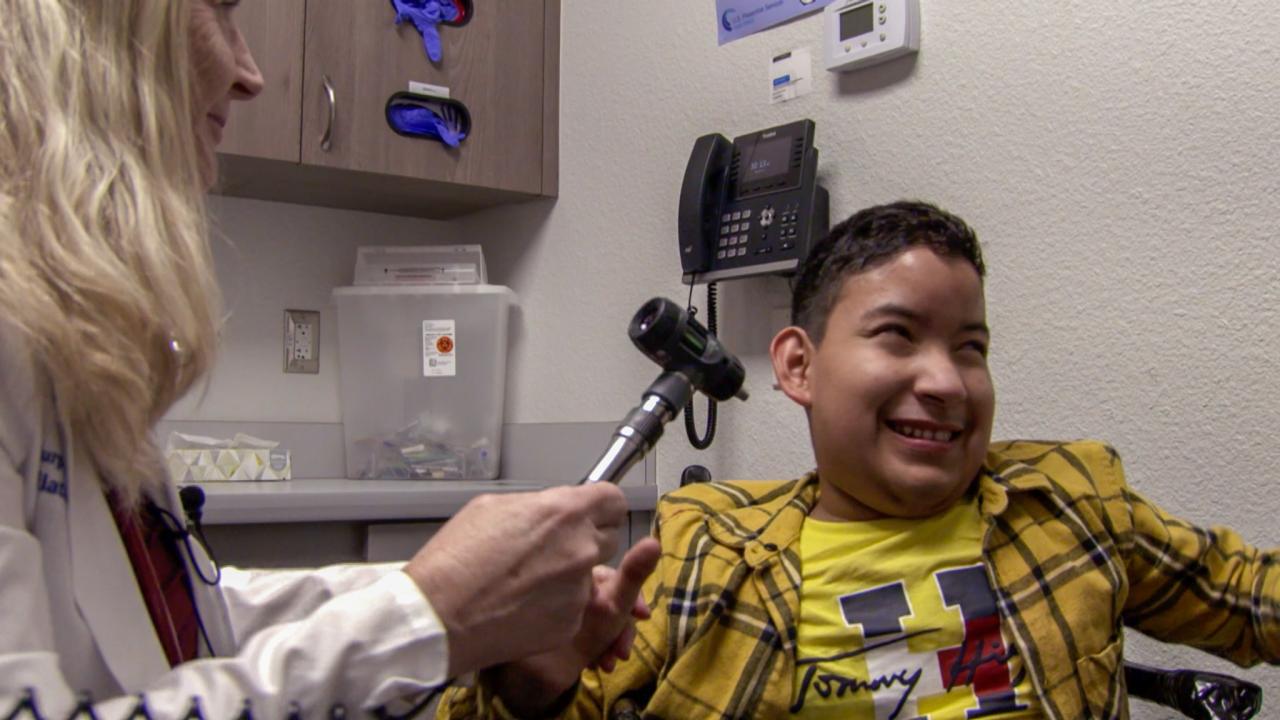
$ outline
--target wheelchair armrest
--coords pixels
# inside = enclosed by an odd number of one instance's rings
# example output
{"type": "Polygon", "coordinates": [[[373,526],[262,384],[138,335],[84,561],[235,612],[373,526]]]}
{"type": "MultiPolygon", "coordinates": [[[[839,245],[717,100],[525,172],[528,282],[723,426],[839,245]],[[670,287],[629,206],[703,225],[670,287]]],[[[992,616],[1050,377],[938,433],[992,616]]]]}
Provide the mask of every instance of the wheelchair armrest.
{"type": "Polygon", "coordinates": [[[1124,668],[1129,695],[1157,703],[1178,710],[1187,717],[1199,720],[1247,720],[1254,717],[1261,709],[1262,691],[1259,685],[1223,674],[1182,669],[1164,670],[1127,662],[1124,668]]]}

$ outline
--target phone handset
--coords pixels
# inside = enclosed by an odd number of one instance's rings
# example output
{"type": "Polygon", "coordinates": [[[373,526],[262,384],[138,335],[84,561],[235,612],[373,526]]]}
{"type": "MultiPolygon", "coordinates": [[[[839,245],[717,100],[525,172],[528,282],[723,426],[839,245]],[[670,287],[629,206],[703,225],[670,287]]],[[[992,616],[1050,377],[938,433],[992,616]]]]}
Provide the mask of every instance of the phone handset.
{"type": "Polygon", "coordinates": [[[725,199],[727,170],[732,157],[732,143],[720,134],[710,134],[698,138],[692,150],[683,181],[680,198],[678,222],[678,241],[682,266],[684,274],[705,272],[709,269],[715,248],[721,206],[725,199]]]}

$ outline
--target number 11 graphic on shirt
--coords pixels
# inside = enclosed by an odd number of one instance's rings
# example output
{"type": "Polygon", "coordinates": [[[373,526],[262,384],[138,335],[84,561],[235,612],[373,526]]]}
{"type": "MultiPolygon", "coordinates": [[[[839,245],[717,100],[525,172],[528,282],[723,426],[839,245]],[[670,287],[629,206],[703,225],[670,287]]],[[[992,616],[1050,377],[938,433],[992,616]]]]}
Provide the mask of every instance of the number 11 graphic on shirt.
{"type": "MultiPolygon", "coordinates": [[[[913,653],[907,646],[908,639],[937,632],[936,627],[908,632],[903,621],[915,617],[903,582],[892,583],[838,598],[846,625],[862,627],[864,647],[834,657],[797,659],[801,677],[793,712],[803,707],[808,694],[812,691],[822,700],[860,691],[870,692],[875,703],[875,717],[891,720],[919,715],[920,700],[943,695],[960,686],[969,686],[976,704],[963,714],[970,720],[1028,709],[1018,701],[1014,689],[1022,677],[1012,677],[1008,662],[1016,650],[1004,646],[994,597],[982,565],[939,570],[932,575],[943,607],[959,610],[964,625],[961,645],[913,653]],[[849,677],[819,665],[862,655],[868,672],[865,678],[849,677]]],[[[928,624],[930,618],[916,618],[928,624]]]]}

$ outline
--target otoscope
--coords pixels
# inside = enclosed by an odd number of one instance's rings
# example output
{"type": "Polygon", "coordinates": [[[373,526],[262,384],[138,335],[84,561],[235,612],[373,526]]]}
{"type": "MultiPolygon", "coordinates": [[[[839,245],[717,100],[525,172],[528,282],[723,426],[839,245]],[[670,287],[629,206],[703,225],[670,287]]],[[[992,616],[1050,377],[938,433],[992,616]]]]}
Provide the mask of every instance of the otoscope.
{"type": "Polygon", "coordinates": [[[581,484],[618,481],[662,436],[664,427],[686,404],[696,389],[720,402],[734,397],[747,400],[749,394],[742,387],[746,374],[740,361],[725,349],[717,338],[673,301],[659,297],[647,301],[631,320],[628,333],[634,344],[648,357],[662,367],[663,371],[644,393],[642,403],[633,409],[618,427],[608,448],[581,484]]]}

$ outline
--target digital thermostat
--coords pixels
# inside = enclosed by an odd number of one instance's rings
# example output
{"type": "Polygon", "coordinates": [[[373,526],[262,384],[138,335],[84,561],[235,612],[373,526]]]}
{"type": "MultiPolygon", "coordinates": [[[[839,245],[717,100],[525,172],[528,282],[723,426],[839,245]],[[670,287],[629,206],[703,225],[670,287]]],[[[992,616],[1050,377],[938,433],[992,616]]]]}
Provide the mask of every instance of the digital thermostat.
{"type": "Polygon", "coordinates": [[[889,60],[919,50],[920,39],[919,0],[837,0],[824,8],[824,52],[827,70],[835,72],[850,71],[889,60]]]}

